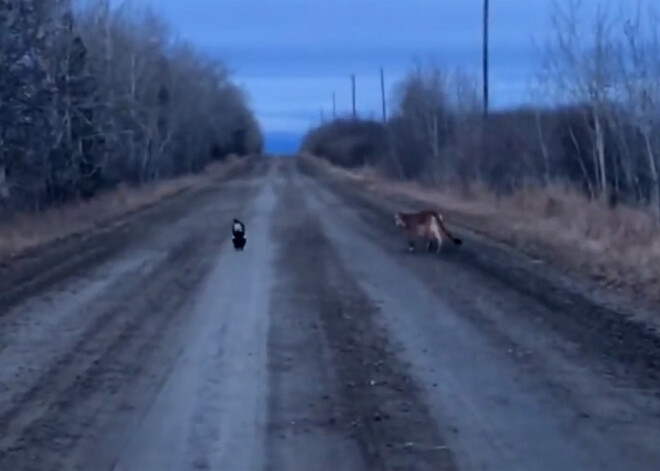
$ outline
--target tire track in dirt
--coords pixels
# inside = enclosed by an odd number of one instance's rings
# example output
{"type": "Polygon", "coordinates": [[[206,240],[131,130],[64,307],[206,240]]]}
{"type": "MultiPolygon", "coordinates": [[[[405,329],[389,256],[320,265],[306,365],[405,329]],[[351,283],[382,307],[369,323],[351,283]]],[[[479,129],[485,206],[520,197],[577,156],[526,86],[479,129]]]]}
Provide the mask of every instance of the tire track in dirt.
{"type": "MultiPolygon", "coordinates": [[[[316,360],[321,367],[326,357],[330,359],[332,371],[325,379],[334,378],[334,384],[329,384],[326,398],[331,404],[323,404],[313,413],[300,404],[298,413],[316,418],[306,425],[308,429],[325,429],[338,436],[348,437],[357,444],[362,458],[364,469],[385,470],[455,470],[453,459],[415,384],[397,355],[396,349],[376,320],[378,309],[343,267],[321,228],[316,214],[308,210],[293,179],[288,178],[282,199],[289,221],[280,228],[282,244],[282,272],[293,280],[296,292],[305,296],[304,308],[298,310],[299,322],[304,325],[312,324],[309,335],[315,335],[320,345],[316,360]]],[[[293,424],[279,424],[279,433],[302,431],[293,424]]],[[[290,359],[278,368],[293,368],[303,360],[290,359]]],[[[277,401],[271,405],[271,414],[277,415],[282,406],[277,401]]],[[[283,375],[275,369],[273,376],[283,375]]],[[[339,440],[335,446],[342,446],[339,440]]]]}
{"type": "Polygon", "coordinates": [[[181,350],[155,396],[136,425],[127,435],[127,442],[112,469],[117,471],[217,469],[261,469],[264,457],[267,389],[267,343],[273,246],[270,229],[275,200],[270,177],[253,185],[258,190],[247,211],[240,211],[239,218],[247,224],[249,239],[248,250],[238,252],[226,241],[218,254],[209,253],[213,268],[195,294],[186,317],[186,325],[178,332],[181,350]]]}
{"type": "MultiPolygon", "coordinates": [[[[551,307],[506,281],[506,277],[528,276],[540,291],[542,276],[518,268],[518,257],[505,258],[506,253],[469,236],[465,248],[447,251],[437,257],[429,254],[407,254],[400,232],[393,226],[392,215],[397,205],[388,199],[379,200],[364,189],[342,182],[327,182],[330,191],[304,176],[306,194],[315,194],[317,212],[331,213],[323,222],[328,233],[343,243],[337,246],[345,261],[362,254],[373,259],[372,264],[359,259],[346,267],[365,276],[367,292],[382,294],[382,310],[394,335],[406,344],[407,357],[431,398],[437,421],[451,428],[446,433],[461,465],[469,463],[501,469],[563,469],[656,469],[660,458],[656,444],[660,406],[655,388],[639,388],[640,381],[653,385],[654,375],[646,376],[637,358],[622,366],[615,352],[601,352],[592,345],[598,342],[599,329],[585,324],[578,313],[568,333],[561,326],[576,309],[590,309],[582,303],[563,311],[559,304],[551,307]],[[472,256],[498,269],[490,271],[473,262],[472,256]],[[361,233],[362,239],[340,235],[349,229],[361,233]],[[406,296],[410,297],[410,315],[403,317],[397,314],[406,310],[406,296]],[[397,292],[393,273],[402,273],[397,292]],[[437,389],[431,387],[431,381],[441,386],[437,389]],[[389,254],[387,264],[381,253],[389,254]],[[478,413],[470,420],[470,410],[478,413]],[[505,272],[504,282],[497,275],[505,272]],[[432,297],[438,300],[429,308],[432,297]],[[391,285],[392,295],[385,291],[391,285]]],[[[561,300],[561,290],[547,295],[561,300]]],[[[629,353],[637,348],[631,343],[629,353]]]]}
{"type": "MultiPolygon", "coordinates": [[[[442,263],[460,272],[470,271],[495,289],[514,292],[530,306],[540,306],[544,309],[532,309],[535,315],[534,321],[555,331],[578,347],[581,355],[600,365],[603,374],[614,377],[623,384],[651,391],[655,390],[660,398],[660,335],[655,329],[634,319],[633,313],[624,311],[621,307],[598,302],[578,284],[548,268],[532,263],[520,254],[466,231],[461,231],[461,237],[467,241],[460,250],[443,254],[442,263]]],[[[315,178],[316,182],[328,188],[352,206],[360,209],[359,214],[370,226],[377,228],[385,236],[384,240],[400,240],[399,232],[391,223],[393,213],[396,209],[420,207],[420,204],[406,198],[390,198],[378,197],[364,188],[357,187],[354,183],[344,182],[304,163],[298,165],[302,172],[315,178]]]]}
{"type": "Polygon", "coordinates": [[[309,243],[315,243],[316,236],[307,232],[309,217],[299,196],[289,188],[291,167],[280,162],[277,173],[277,186],[278,202],[272,232],[278,243],[276,262],[279,274],[273,287],[268,340],[269,364],[269,436],[267,452],[268,471],[284,470],[288,471],[303,470],[333,471],[337,469],[357,471],[367,469],[358,445],[352,438],[350,427],[345,426],[338,378],[333,363],[332,352],[325,335],[320,316],[317,266],[313,271],[299,264],[301,257],[309,256],[308,250],[301,254],[300,249],[309,243]]]}
{"type": "Polygon", "coordinates": [[[150,232],[151,228],[184,216],[190,209],[217,195],[219,187],[223,182],[250,175],[261,176],[266,172],[267,164],[261,159],[252,157],[244,164],[233,169],[209,186],[201,189],[187,189],[154,203],[100,224],[94,229],[55,240],[44,245],[29,249],[17,255],[0,259],[0,316],[22,300],[63,282],[72,275],[111,258],[131,244],[145,238],[150,232]]]}
{"type": "Polygon", "coordinates": [[[117,405],[115,395],[142,373],[143,362],[148,363],[150,352],[160,340],[168,326],[176,322],[190,293],[209,268],[208,262],[204,263],[205,248],[201,238],[187,240],[173,251],[163,264],[158,266],[147,283],[142,282],[122,293],[120,302],[101,314],[84,339],[25,395],[19,399],[10,412],[1,418],[0,443],[0,469],[41,469],[46,464],[54,470],[64,466],[67,453],[84,436],[100,409],[108,409],[110,404],[117,405]],[[38,462],[32,462],[30,456],[39,456],[38,462]],[[194,254],[189,252],[189,246],[197,247],[194,254]],[[171,269],[173,264],[178,270],[171,269]]]}
{"type": "MultiPolygon", "coordinates": [[[[147,271],[139,272],[132,278],[119,281],[90,315],[95,317],[79,340],[23,394],[13,400],[11,407],[0,418],[0,469],[40,470],[45,469],[76,469],[83,464],[93,462],[98,469],[108,469],[122,445],[121,433],[127,423],[134,423],[136,410],[141,410],[157,390],[159,382],[176,356],[176,344],[167,345],[167,341],[176,339],[176,331],[186,318],[186,308],[198,285],[212,267],[213,255],[228,236],[228,227],[233,214],[214,214],[213,198],[226,196],[215,188],[215,194],[200,211],[198,206],[185,227],[178,227],[177,231],[184,231],[168,249],[167,256],[147,271]],[[114,442],[105,437],[102,448],[97,446],[98,437],[102,436],[109,423],[115,425],[114,442]]],[[[232,194],[234,211],[239,211],[249,200],[259,179],[248,185],[241,185],[232,194]]],[[[142,229],[159,232],[156,226],[142,229]]],[[[164,209],[163,224],[168,220],[164,209]]],[[[176,219],[177,211],[170,215],[176,219]]]]}

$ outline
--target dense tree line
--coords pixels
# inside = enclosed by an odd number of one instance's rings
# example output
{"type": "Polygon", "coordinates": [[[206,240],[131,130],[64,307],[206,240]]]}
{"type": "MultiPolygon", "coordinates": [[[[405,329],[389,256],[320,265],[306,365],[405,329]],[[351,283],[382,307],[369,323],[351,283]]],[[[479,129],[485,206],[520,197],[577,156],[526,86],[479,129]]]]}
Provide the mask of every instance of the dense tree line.
{"type": "Polygon", "coordinates": [[[396,177],[468,184],[478,182],[498,192],[512,191],[523,185],[574,184],[590,196],[612,204],[623,201],[634,204],[647,204],[660,217],[660,189],[658,175],[660,160],[660,28],[653,2],[639,2],[639,10],[627,16],[616,10],[600,9],[598,15],[587,21],[576,0],[558,3],[553,16],[554,34],[544,49],[543,67],[532,92],[554,106],[541,106],[541,99],[536,106],[493,112],[484,120],[477,84],[468,76],[428,65],[418,67],[396,86],[394,114],[387,122],[341,119],[311,130],[304,139],[303,149],[325,157],[338,164],[353,166],[376,165],[396,177]]]}
{"type": "Polygon", "coordinates": [[[138,184],[200,170],[208,163],[233,153],[241,155],[261,151],[262,135],[242,90],[234,84],[221,63],[203,56],[187,43],[174,40],[163,19],[148,9],[136,9],[127,4],[116,7],[108,0],[90,0],[84,4],[70,0],[0,0],[0,206],[12,208],[40,208],[75,198],[89,198],[100,190],[125,182],[138,184]]]}

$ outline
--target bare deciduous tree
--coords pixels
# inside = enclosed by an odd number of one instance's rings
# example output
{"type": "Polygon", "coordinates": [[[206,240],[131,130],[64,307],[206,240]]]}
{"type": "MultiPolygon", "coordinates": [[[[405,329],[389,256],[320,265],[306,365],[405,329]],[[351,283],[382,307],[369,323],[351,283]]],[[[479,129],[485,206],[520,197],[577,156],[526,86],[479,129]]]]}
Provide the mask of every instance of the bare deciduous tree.
{"type": "Polygon", "coordinates": [[[204,57],[188,44],[174,40],[165,22],[151,10],[134,8],[129,2],[115,7],[109,0],[93,0],[74,8],[69,0],[0,0],[0,204],[37,208],[69,199],[91,197],[100,189],[111,187],[121,181],[137,184],[186,172],[200,171],[209,161],[233,154],[243,154],[260,151],[262,144],[261,132],[244,94],[232,81],[222,64],[204,57]]]}

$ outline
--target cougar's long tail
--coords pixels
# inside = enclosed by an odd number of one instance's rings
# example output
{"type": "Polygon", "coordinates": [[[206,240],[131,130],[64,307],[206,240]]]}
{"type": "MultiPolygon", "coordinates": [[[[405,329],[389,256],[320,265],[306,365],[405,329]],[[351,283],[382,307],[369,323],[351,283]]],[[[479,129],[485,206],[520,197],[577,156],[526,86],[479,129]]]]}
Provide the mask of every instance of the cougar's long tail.
{"type": "Polygon", "coordinates": [[[446,227],[444,223],[443,219],[439,212],[435,212],[434,215],[443,234],[449,239],[457,246],[462,244],[462,240],[460,238],[456,237],[453,236],[446,227]]]}

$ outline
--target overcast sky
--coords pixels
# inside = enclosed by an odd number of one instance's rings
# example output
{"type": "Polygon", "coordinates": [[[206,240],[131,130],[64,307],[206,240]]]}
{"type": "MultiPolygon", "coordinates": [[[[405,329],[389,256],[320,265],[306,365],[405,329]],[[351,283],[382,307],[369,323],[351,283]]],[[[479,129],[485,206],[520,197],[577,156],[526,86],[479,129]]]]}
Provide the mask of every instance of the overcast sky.
{"type": "MultiPolygon", "coordinates": [[[[336,91],[338,112],[348,112],[350,108],[350,73],[357,73],[357,101],[359,112],[377,114],[379,109],[379,66],[384,66],[388,87],[413,64],[414,58],[434,59],[450,66],[458,66],[479,73],[481,61],[481,0],[152,0],[181,36],[191,40],[203,49],[223,59],[235,73],[236,79],[247,87],[253,105],[266,132],[303,131],[313,122],[318,120],[322,106],[330,115],[332,93],[336,91]]],[[[548,30],[551,0],[491,0],[491,55],[492,98],[494,106],[514,104],[526,99],[526,86],[538,67],[538,48],[533,41],[541,41],[548,30]]],[[[593,3],[599,0],[584,0],[593,3]]]]}

